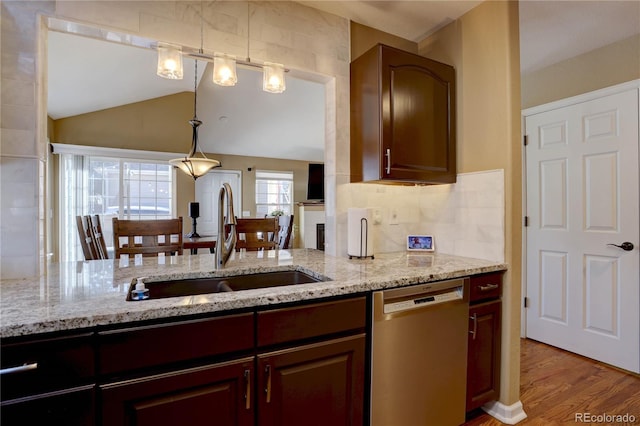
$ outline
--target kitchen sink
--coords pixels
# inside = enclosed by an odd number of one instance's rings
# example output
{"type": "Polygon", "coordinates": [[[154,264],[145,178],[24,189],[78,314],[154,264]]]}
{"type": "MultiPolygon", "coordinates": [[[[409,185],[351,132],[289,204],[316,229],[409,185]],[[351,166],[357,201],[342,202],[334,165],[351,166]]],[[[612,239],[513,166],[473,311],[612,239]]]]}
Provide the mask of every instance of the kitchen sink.
{"type": "MultiPolygon", "coordinates": [[[[144,299],[156,299],[217,293],[238,291],[317,282],[324,280],[300,271],[280,271],[263,273],[218,277],[182,279],[150,282],[145,282],[145,286],[148,291],[148,296],[144,299]]],[[[132,301],[137,300],[132,295],[137,283],[133,282],[128,290],[126,301],[132,301]]]]}

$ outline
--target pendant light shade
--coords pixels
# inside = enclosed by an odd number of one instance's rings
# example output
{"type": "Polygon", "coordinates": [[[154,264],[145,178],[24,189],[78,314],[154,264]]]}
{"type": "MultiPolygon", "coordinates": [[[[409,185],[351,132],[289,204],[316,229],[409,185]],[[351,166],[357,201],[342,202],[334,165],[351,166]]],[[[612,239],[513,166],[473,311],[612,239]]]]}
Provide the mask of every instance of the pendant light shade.
{"type": "Polygon", "coordinates": [[[216,55],[213,60],[214,64],[213,73],[213,83],[223,86],[234,86],[237,82],[236,62],[234,57],[227,55],[216,55]]]}
{"type": "Polygon", "coordinates": [[[169,161],[170,165],[177,167],[186,174],[191,176],[195,180],[209,172],[212,169],[220,166],[220,162],[216,160],[206,158],[202,158],[184,157],[186,158],[173,159],[169,161]]]}
{"type": "Polygon", "coordinates": [[[190,152],[185,157],[169,160],[170,165],[177,167],[185,173],[191,176],[195,180],[207,173],[212,169],[221,165],[219,161],[207,158],[204,154],[198,147],[198,129],[202,122],[197,117],[197,59],[195,65],[194,90],[194,117],[188,122],[192,127],[192,140],[190,152]]]}
{"type": "Polygon", "coordinates": [[[284,73],[285,75],[285,70],[282,64],[273,63],[269,62],[265,62],[263,66],[263,90],[267,92],[274,93],[281,93],[285,91],[286,87],[284,73]]]}
{"type": "Polygon", "coordinates": [[[179,80],[183,78],[183,65],[181,48],[178,46],[166,43],[158,43],[157,49],[158,53],[157,75],[164,78],[171,79],[175,79],[179,80]]]}

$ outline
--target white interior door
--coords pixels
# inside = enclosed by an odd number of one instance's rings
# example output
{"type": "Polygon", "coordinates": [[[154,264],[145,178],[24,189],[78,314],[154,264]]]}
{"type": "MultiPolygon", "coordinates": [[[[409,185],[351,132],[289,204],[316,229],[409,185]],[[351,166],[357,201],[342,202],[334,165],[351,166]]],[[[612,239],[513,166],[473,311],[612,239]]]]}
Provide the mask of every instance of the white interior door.
{"type": "Polygon", "coordinates": [[[640,314],[639,237],[638,88],[526,116],[526,132],[529,142],[526,149],[527,213],[529,224],[526,230],[526,295],[528,299],[526,314],[526,336],[634,372],[640,372],[640,314]],[[629,242],[635,247],[628,251],[611,245],[629,242]]]}
{"type": "Polygon", "coordinates": [[[229,183],[231,187],[233,196],[234,211],[236,216],[240,216],[241,212],[242,189],[241,180],[241,172],[234,170],[219,170],[215,169],[200,178],[195,182],[195,190],[196,200],[200,205],[200,216],[197,220],[197,226],[198,234],[202,236],[217,236],[218,228],[218,204],[219,192],[223,183],[229,183]]]}

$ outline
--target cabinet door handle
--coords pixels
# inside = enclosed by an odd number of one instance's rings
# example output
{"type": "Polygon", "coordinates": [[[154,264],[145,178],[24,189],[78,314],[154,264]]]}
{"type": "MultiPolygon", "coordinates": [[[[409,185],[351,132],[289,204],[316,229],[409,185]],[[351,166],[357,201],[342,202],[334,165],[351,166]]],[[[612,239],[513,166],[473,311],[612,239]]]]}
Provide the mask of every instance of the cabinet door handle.
{"type": "Polygon", "coordinates": [[[245,370],[244,372],[245,388],[245,392],[244,396],[245,400],[245,408],[246,410],[250,410],[251,406],[251,391],[250,370],[245,370]]]}
{"type": "Polygon", "coordinates": [[[391,162],[391,152],[389,148],[386,149],[386,153],[385,155],[387,159],[386,174],[388,175],[390,174],[391,162]]]}
{"type": "Polygon", "coordinates": [[[266,403],[270,403],[271,397],[271,369],[270,365],[266,365],[265,368],[266,381],[266,385],[264,390],[266,394],[266,403]]]}
{"type": "Polygon", "coordinates": [[[476,339],[477,329],[477,313],[474,313],[470,318],[473,322],[473,330],[468,332],[473,336],[472,340],[474,340],[476,339]]]}
{"type": "Polygon", "coordinates": [[[20,366],[5,368],[0,370],[0,375],[19,373],[37,369],[38,368],[38,364],[36,361],[35,363],[25,364],[20,366]]]}
{"type": "Polygon", "coordinates": [[[497,284],[489,284],[485,285],[480,285],[479,288],[482,291],[488,291],[497,289],[500,286],[497,284]]]}

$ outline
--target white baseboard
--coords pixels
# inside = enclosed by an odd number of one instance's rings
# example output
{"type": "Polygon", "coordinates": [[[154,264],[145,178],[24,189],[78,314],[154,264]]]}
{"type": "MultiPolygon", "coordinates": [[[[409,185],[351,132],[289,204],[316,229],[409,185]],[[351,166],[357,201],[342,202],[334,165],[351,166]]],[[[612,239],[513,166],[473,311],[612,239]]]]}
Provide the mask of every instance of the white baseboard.
{"type": "Polygon", "coordinates": [[[490,415],[503,423],[512,425],[524,420],[527,416],[523,409],[522,403],[519,401],[509,406],[507,406],[498,401],[492,401],[482,406],[482,409],[490,415]]]}

